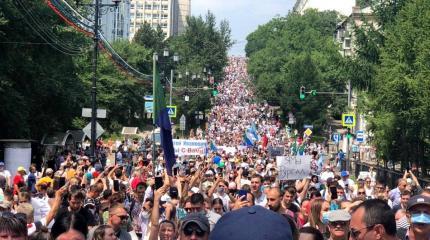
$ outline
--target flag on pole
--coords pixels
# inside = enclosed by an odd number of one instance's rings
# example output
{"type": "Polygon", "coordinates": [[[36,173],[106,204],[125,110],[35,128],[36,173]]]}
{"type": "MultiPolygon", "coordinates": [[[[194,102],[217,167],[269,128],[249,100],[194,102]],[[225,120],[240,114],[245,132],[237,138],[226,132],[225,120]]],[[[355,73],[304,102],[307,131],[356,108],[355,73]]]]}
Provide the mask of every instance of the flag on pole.
{"type": "Polygon", "coordinates": [[[154,122],[160,129],[161,144],[163,151],[166,164],[166,169],[169,176],[172,176],[172,169],[176,161],[174,151],[172,136],[172,131],[170,119],[168,114],[168,110],[166,107],[164,93],[160,80],[160,78],[156,64],[154,64],[153,89],[154,105],[153,103],[154,122]]]}
{"type": "Polygon", "coordinates": [[[249,137],[246,131],[243,135],[243,141],[245,145],[245,146],[252,147],[254,145],[252,141],[249,137]]]}

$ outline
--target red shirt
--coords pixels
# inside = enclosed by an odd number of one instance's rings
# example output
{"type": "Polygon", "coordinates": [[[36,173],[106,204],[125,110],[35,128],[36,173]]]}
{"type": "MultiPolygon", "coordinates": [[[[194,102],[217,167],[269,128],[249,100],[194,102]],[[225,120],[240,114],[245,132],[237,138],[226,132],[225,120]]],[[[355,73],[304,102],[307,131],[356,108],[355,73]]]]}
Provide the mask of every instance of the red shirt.
{"type": "MultiPolygon", "coordinates": [[[[25,185],[25,182],[23,177],[19,174],[17,174],[13,179],[13,184],[18,186],[22,185],[21,186],[25,185]]],[[[14,194],[17,194],[16,190],[14,188],[14,194]]]]}

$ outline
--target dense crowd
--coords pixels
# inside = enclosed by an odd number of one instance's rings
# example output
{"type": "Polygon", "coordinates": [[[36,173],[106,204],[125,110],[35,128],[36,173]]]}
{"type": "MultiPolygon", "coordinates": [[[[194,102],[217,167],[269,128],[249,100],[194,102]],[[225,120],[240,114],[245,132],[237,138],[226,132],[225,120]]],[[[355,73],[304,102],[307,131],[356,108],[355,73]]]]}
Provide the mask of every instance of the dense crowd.
{"type": "Polygon", "coordinates": [[[430,185],[422,186],[411,170],[405,172],[392,189],[373,172],[365,172],[356,177],[351,175],[336,163],[345,156],[339,155],[337,159],[326,159],[323,147],[302,140],[303,152],[297,151],[297,139],[293,143],[286,136],[276,116],[267,105],[253,102],[253,93],[248,89],[249,80],[246,74],[246,58],[231,58],[226,71],[226,79],[218,86],[219,92],[209,122],[206,139],[219,147],[202,156],[186,156],[177,161],[170,177],[165,171],[162,150],[158,150],[155,159],[145,150],[151,146],[149,141],[123,141],[116,144],[99,142],[99,149],[116,149],[115,161],[109,161],[107,152],[98,151],[98,161],[91,161],[86,150],[76,153],[66,152],[56,157],[52,168],[42,167],[40,172],[34,164],[28,170],[20,166],[14,174],[5,169],[4,163],[0,161],[0,239],[65,239],[70,240],[155,239],[170,240],[203,239],[226,240],[259,239],[277,240],[286,239],[334,239],[397,239],[430,240],[430,185]],[[305,154],[311,156],[310,174],[300,179],[279,180],[279,167],[267,148],[281,146],[287,149],[284,154],[305,154]],[[256,139],[252,146],[243,145],[243,133],[251,127],[262,137],[256,139]],[[235,151],[225,151],[221,146],[234,147],[235,151]]]}

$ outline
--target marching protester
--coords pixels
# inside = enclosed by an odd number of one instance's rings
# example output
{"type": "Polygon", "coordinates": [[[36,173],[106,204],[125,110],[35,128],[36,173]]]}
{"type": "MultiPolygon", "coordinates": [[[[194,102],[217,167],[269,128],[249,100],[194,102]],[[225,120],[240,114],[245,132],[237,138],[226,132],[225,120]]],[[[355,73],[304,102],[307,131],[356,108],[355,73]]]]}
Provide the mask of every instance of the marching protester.
{"type": "Polygon", "coordinates": [[[115,148],[113,140],[97,142],[97,161],[90,162],[89,151],[65,152],[55,157],[56,166],[26,169],[22,167],[10,171],[5,170],[4,163],[0,161],[0,239],[29,239],[148,240],[206,239],[216,240],[267,239],[272,240],[291,239],[295,240],[396,239],[428,240],[430,236],[430,188],[421,185],[414,174],[408,172],[398,179],[396,186],[388,188],[385,180],[370,174],[356,177],[345,169],[346,156],[341,150],[334,159],[329,159],[324,145],[311,142],[308,137],[286,131],[276,111],[268,104],[255,101],[248,74],[246,58],[231,57],[225,71],[225,78],[215,86],[218,92],[208,118],[207,129],[197,129],[188,140],[196,144],[187,148],[204,146],[202,151],[178,155],[172,169],[168,169],[163,150],[157,146],[153,154],[151,139],[134,140],[128,139],[118,141],[115,148]],[[107,149],[116,149],[116,153],[109,156],[107,149]]]}

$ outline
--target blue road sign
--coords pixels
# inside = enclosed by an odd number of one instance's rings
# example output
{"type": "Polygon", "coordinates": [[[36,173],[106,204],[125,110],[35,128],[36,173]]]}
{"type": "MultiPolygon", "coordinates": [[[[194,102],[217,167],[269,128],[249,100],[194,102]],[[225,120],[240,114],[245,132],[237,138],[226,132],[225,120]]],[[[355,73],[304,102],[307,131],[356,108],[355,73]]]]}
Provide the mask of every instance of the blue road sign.
{"type": "Polygon", "coordinates": [[[168,108],[168,113],[170,117],[175,118],[176,116],[177,110],[177,106],[166,106],[167,110],[168,108]]]}
{"type": "Polygon", "coordinates": [[[336,133],[335,132],[332,136],[332,140],[337,143],[341,140],[341,138],[340,134],[336,133]]]}
{"type": "Polygon", "coordinates": [[[345,127],[351,127],[351,128],[355,126],[356,125],[356,121],[355,114],[342,114],[342,125],[345,127]]]}
{"type": "Polygon", "coordinates": [[[313,129],[313,125],[305,124],[304,124],[303,128],[305,129],[309,129],[307,128],[312,129],[313,129]]]}
{"type": "Polygon", "coordinates": [[[356,141],[359,143],[363,143],[364,141],[364,131],[360,130],[356,131],[356,141]]]}

